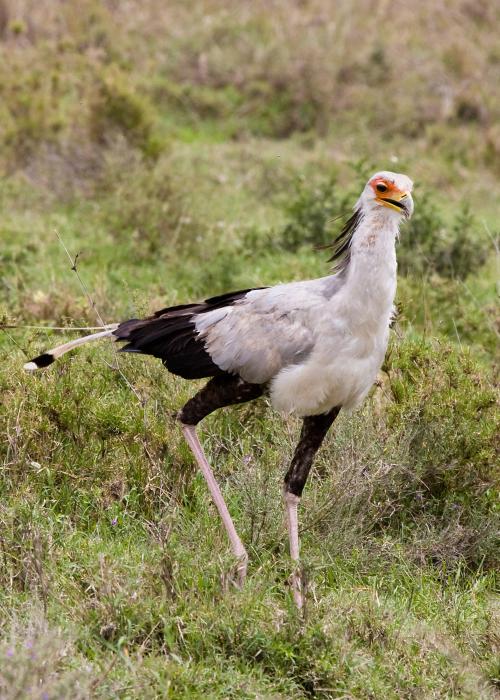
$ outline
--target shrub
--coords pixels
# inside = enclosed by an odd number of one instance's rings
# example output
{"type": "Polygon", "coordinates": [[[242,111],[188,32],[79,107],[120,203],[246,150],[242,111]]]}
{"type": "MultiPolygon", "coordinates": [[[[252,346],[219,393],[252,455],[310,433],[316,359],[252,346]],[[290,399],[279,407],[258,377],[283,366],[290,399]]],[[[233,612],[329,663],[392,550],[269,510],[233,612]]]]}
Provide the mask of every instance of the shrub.
{"type": "Polygon", "coordinates": [[[341,188],[337,189],[337,179],[335,175],[331,175],[326,179],[311,186],[307,184],[303,178],[297,179],[295,186],[295,196],[291,201],[287,201],[284,207],[288,220],[278,237],[283,249],[294,252],[304,245],[322,246],[334,239],[337,219],[348,211],[349,205],[352,205],[352,195],[341,188]]]}
{"type": "Polygon", "coordinates": [[[448,224],[429,195],[425,193],[417,198],[414,215],[402,233],[398,253],[399,270],[404,274],[429,274],[435,272],[442,276],[465,278],[484,264],[487,254],[487,243],[479,232],[477,223],[473,216],[467,203],[460,208],[448,224]]]}
{"type": "Polygon", "coordinates": [[[28,700],[34,700],[40,698],[51,698],[59,700],[69,697],[79,700],[88,699],[91,688],[90,664],[84,664],[85,658],[79,655],[74,643],[65,638],[61,630],[50,628],[40,612],[35,609],[30,612],[27,622],[19,620],[11,624],[11,629],[7,631],[5,639],[0,639],[0,657],[2,661],[0,672],[0,694],[3,700],[11,700],[22,697],[28,700]],[[78,669],[67,660],[72,655],[76,655],[80,662],[78,669]]]}
{"type": "Polygon", "coordinates": [[[393,401],[388,405],[386,425],[394,443],[398,445],[399,459],[409,467],[395,482],[392,491],[395,507],[389,521],[401,528],[402,522],[411,528],[418,525],[430,526],[437,528],[444,537],[454,528],[457,539],[445,558],[463,557],[476,566],[485,559],[492,566],[499,552],[494,548],[495,488],[498,478],[497,429],[499,416],[495,401],[495,392],[489,376],[473,359],[469,352],[460,350],[447,343],[409,338],[403,342],[393,345],[386,364],[393,401]]]}
{"type": "Polygon", "coordinates": [[[163,146],[154,131],[154,111],[152,106],[145,97],[134,90],[126,76],[115,70],[106,72],[98,81],[98,86],[91,104],[90,121],[90,130],[93,137],[97,142],[106,143],[117,133],[123,135],[131,145],[138,147],[146,156],[157,157],[163,146]]]}
{"type": "Polygon", "coordinates": [[[165,163],[161,162],[148,168],[139,154],[135,159],[126,146],[121,153],[119,148],[109,151],[105,168],[100,183],[101,187],[98,217],[115,240],[122,241],[125,237],[127,246],[131,246],[139,259],[148,258],[161,252],[167,253],[178,245],[186,245],[194,235],[193,229],[194,225],[181,195],[173,183],[165,163]]]}
{"type": "MultiPolygon", "coordinates": [[[[498,318],[497,307],[493,301],[489,303],[483,293],[478,300],[472,291],[459,279],[450,279],[434,274],[426,278],[419,278],[415,276],[401,277],[398,283],[398,299],[401,310],[401,323],[417,328],[430,336],[446,336],[461,344],[466,343],[473,349],[474,353],[488,361],[494,356],[498,345],[498,332],[496,325],[498,318]]],[[[486,277],[486,283],[491,289],[495,281],[486,277]]],[[[473,282],[477,285],[477,279],[473,282]]]]}
{"type": "Polygon", "coordinates": [[[14,163],[25,164],[33,152],[43,143],[51,143],[57,140],[62,124],[61,114],[54,106],[54,102],[61,96],[57,80],[57,73],[53,67],[30,66],[29,70],[18,62],[10,65],[0,62],[0,142],[3,147],[2,159],[10,166],[14,163]]]}

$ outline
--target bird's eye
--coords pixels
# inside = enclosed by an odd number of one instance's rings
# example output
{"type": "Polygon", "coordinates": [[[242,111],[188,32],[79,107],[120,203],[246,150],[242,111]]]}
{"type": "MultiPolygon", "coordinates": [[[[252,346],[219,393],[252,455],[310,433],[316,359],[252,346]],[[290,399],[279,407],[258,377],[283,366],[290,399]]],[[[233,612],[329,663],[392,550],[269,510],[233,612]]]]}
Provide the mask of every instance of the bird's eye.
{"type": "Polygon", "coordinates": [[[379,192],[386,192],[388,188],[384,183],[378,183],[376,186],[376,190],[379,192]]]}

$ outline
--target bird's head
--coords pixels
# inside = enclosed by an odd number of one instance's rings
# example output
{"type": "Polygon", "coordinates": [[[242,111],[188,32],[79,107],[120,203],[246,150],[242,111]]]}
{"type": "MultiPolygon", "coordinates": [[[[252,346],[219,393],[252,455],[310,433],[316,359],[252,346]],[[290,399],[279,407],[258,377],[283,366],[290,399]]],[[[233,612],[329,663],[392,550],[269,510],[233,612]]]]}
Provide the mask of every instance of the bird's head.
{"type": "Polygon", "coordinates": [[[359,199],[356,207],[367,213],[383,207],[392,215],[402,216],[406,219],[410,218],[413,212],[413,200],[411,194],[413,183],[406,175],[387,171],[382,171],[373,175],[368,181],[359,199]]]}
{"type": "Polygon", "coordinates": [[[354,208],[354,213],[346,222],[335,240],[328,247],[332,249],[332,254],[329,261],[333,263],[332,272],[340,272],[346,269],[350,259],[350,249],[355,235],[360,228],[361,223],[367,216],[374,225],[376,217],[379,226],[383,227],[390,223],[386,219],[394,219],[397,227],[387,226],[387,230],[396,233],[401,219],[409,219],[412,215],[414,206],[411,194],[413,183],[406,175],[385,171],[381,171],[374,174],[367,182],[354,208]]]}

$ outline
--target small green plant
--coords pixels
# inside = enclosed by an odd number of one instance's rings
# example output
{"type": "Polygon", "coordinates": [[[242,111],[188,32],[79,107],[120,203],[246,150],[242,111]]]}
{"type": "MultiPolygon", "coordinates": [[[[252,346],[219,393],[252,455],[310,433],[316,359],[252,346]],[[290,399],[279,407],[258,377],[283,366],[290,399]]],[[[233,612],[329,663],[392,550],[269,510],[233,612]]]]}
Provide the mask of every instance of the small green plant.
{"type": "Polygon", "coordinates": [[[0,629],[0,633],[5,632],[4,640],[0,639],[0,694],[3,700],[14,700],[21,697],[30,700],[48,699],[59,700],[70,697],[76,700],[84,700],[89,697],[91,686],[89,666],[85,667],[81,656],[80,669],[67,661],[70,656],[78,653],[74,645],[60,629],[50,628],[42,612],[34,606],[21,618],[10,624],[10,629],[0,629]]]}

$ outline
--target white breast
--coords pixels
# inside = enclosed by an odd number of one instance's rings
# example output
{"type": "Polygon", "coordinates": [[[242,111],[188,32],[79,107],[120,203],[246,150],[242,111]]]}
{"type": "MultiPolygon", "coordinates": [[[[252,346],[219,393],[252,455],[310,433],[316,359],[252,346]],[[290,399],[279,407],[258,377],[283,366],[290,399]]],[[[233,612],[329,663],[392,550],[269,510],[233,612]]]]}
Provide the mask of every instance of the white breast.
{"type": "Polygon", "coordinates": [[[324,336],[306,362],[285,368],[272,380],[270,393],[272,404],[277,410],[302,416],[321,414],[336,406],[352,408],[364,399],[374,381],[383,361],[387,347],[389,320],[385,325],[381,325],[375,334],[370,333],[353,335],[346,325],[341,335],[338,325],[331,337],[324,336]]]}
{"type": "Polygon", "coordinates": [[[270,389],[271,402],[277,410],[302,416],[325,413],[336,405],[348,409],[353,408],[363,400],[370,389],[382,364],[386,352],[396,286],[395,231],[374,240],[371,230],[369,243],[361,235],[358,248],[354,249],[347,281],[340,291],[320,310],[313,324],[315,331],[315,342],[313,351],[305,362],[283,368],[272,381],[270,389]]]}

